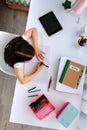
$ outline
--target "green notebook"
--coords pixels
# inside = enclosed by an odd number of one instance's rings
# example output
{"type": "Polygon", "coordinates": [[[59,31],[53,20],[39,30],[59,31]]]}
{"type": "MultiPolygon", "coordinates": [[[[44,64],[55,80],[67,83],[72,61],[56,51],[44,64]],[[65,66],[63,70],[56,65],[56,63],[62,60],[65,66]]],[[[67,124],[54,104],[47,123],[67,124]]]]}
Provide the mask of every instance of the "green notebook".
{"type": "Polygon", "coordinates": [[[60,122],[63,126],[67,128],[67,127],[71,126],[70,125],[78,114],[79,114],[79,110],[76,108],[74,108],[76,107],[71,104],[68,104],[67,106],[61,113],[58,117],[58,122],[60,122]]]}

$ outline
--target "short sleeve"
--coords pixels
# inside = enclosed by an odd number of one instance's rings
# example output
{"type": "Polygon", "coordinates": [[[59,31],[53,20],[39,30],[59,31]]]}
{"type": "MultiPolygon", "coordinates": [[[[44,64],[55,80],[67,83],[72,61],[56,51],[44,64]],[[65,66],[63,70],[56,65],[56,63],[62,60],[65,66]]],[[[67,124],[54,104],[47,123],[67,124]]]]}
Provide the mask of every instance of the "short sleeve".
{"type": "Polygon", "coordinates": [[[14,64],[14,68],[19,68],[24,66],[24,63],[22,62],[20,63],[16,63],[14,64]]]}
{"type": "Polygon", "coordinates": [[[31,38],[26,38],[23,34],[21,37],[31,45],[32,45],[32,42],[31,38]]]}
{"type": "Polygon", "coordinates": [[[26,41],[28,42],[28,37],[27,39],[24,35],[20,36],[26,41]]]}

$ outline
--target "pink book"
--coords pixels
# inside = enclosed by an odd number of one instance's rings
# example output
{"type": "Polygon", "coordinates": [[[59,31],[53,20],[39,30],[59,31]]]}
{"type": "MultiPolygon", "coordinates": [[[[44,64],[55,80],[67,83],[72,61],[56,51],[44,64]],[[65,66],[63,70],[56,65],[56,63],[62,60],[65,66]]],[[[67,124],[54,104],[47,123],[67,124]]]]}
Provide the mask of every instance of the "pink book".
{"type": "Polygon", "coordinates": [[[38,119],[42,120],[44,117],[48,116],[51,112],[55,110],[55,108],[52,103],[48,100],[46,96],[44,94],[42,95],[29,105],[29,106],[38,119]]]}

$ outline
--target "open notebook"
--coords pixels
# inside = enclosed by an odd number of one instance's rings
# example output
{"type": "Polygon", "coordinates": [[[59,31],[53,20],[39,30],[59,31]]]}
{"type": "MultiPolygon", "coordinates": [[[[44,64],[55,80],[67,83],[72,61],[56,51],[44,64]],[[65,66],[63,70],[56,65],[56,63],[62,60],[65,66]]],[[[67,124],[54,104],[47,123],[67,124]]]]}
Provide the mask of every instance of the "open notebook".
{"type": "MultiPolygon", "coordinates": [[[[45,65],[42,71],[41,69],[41,72],[31,81],[34,82],[38,83],[39,82],[40,83],[44,83],[48,82],[48,77],[49,67],[45,67],[45,65]]],[[[25,65],[24,69],[25,67],[24,72],[25,74],[29,74],[33,73],[36,69],[37,66],[39,62],[35,56],[32,60],[25,63],[25,65]]],[[[43,45],[39,47],[43,50],[42,51],[46,52],[45,53],[45,57],[44,62],[47,66],[49,66],[49,62],[50,52],[50,48],[49,47],[45,45],[46,46],[43,45]]]]}

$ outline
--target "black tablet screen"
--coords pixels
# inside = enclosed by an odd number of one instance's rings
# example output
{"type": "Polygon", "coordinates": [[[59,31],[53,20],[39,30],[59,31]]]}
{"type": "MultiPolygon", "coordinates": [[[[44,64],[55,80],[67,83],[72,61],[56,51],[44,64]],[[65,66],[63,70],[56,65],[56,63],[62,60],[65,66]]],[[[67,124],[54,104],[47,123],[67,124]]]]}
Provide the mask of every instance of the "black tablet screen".
{"type": "Polygon", "coordinates": [[[55,33],[63,29],[61,25],[53,12],[52,11],[40,17],[39,19],[45,30],[49,36],[50,36],[55,33]]]}

